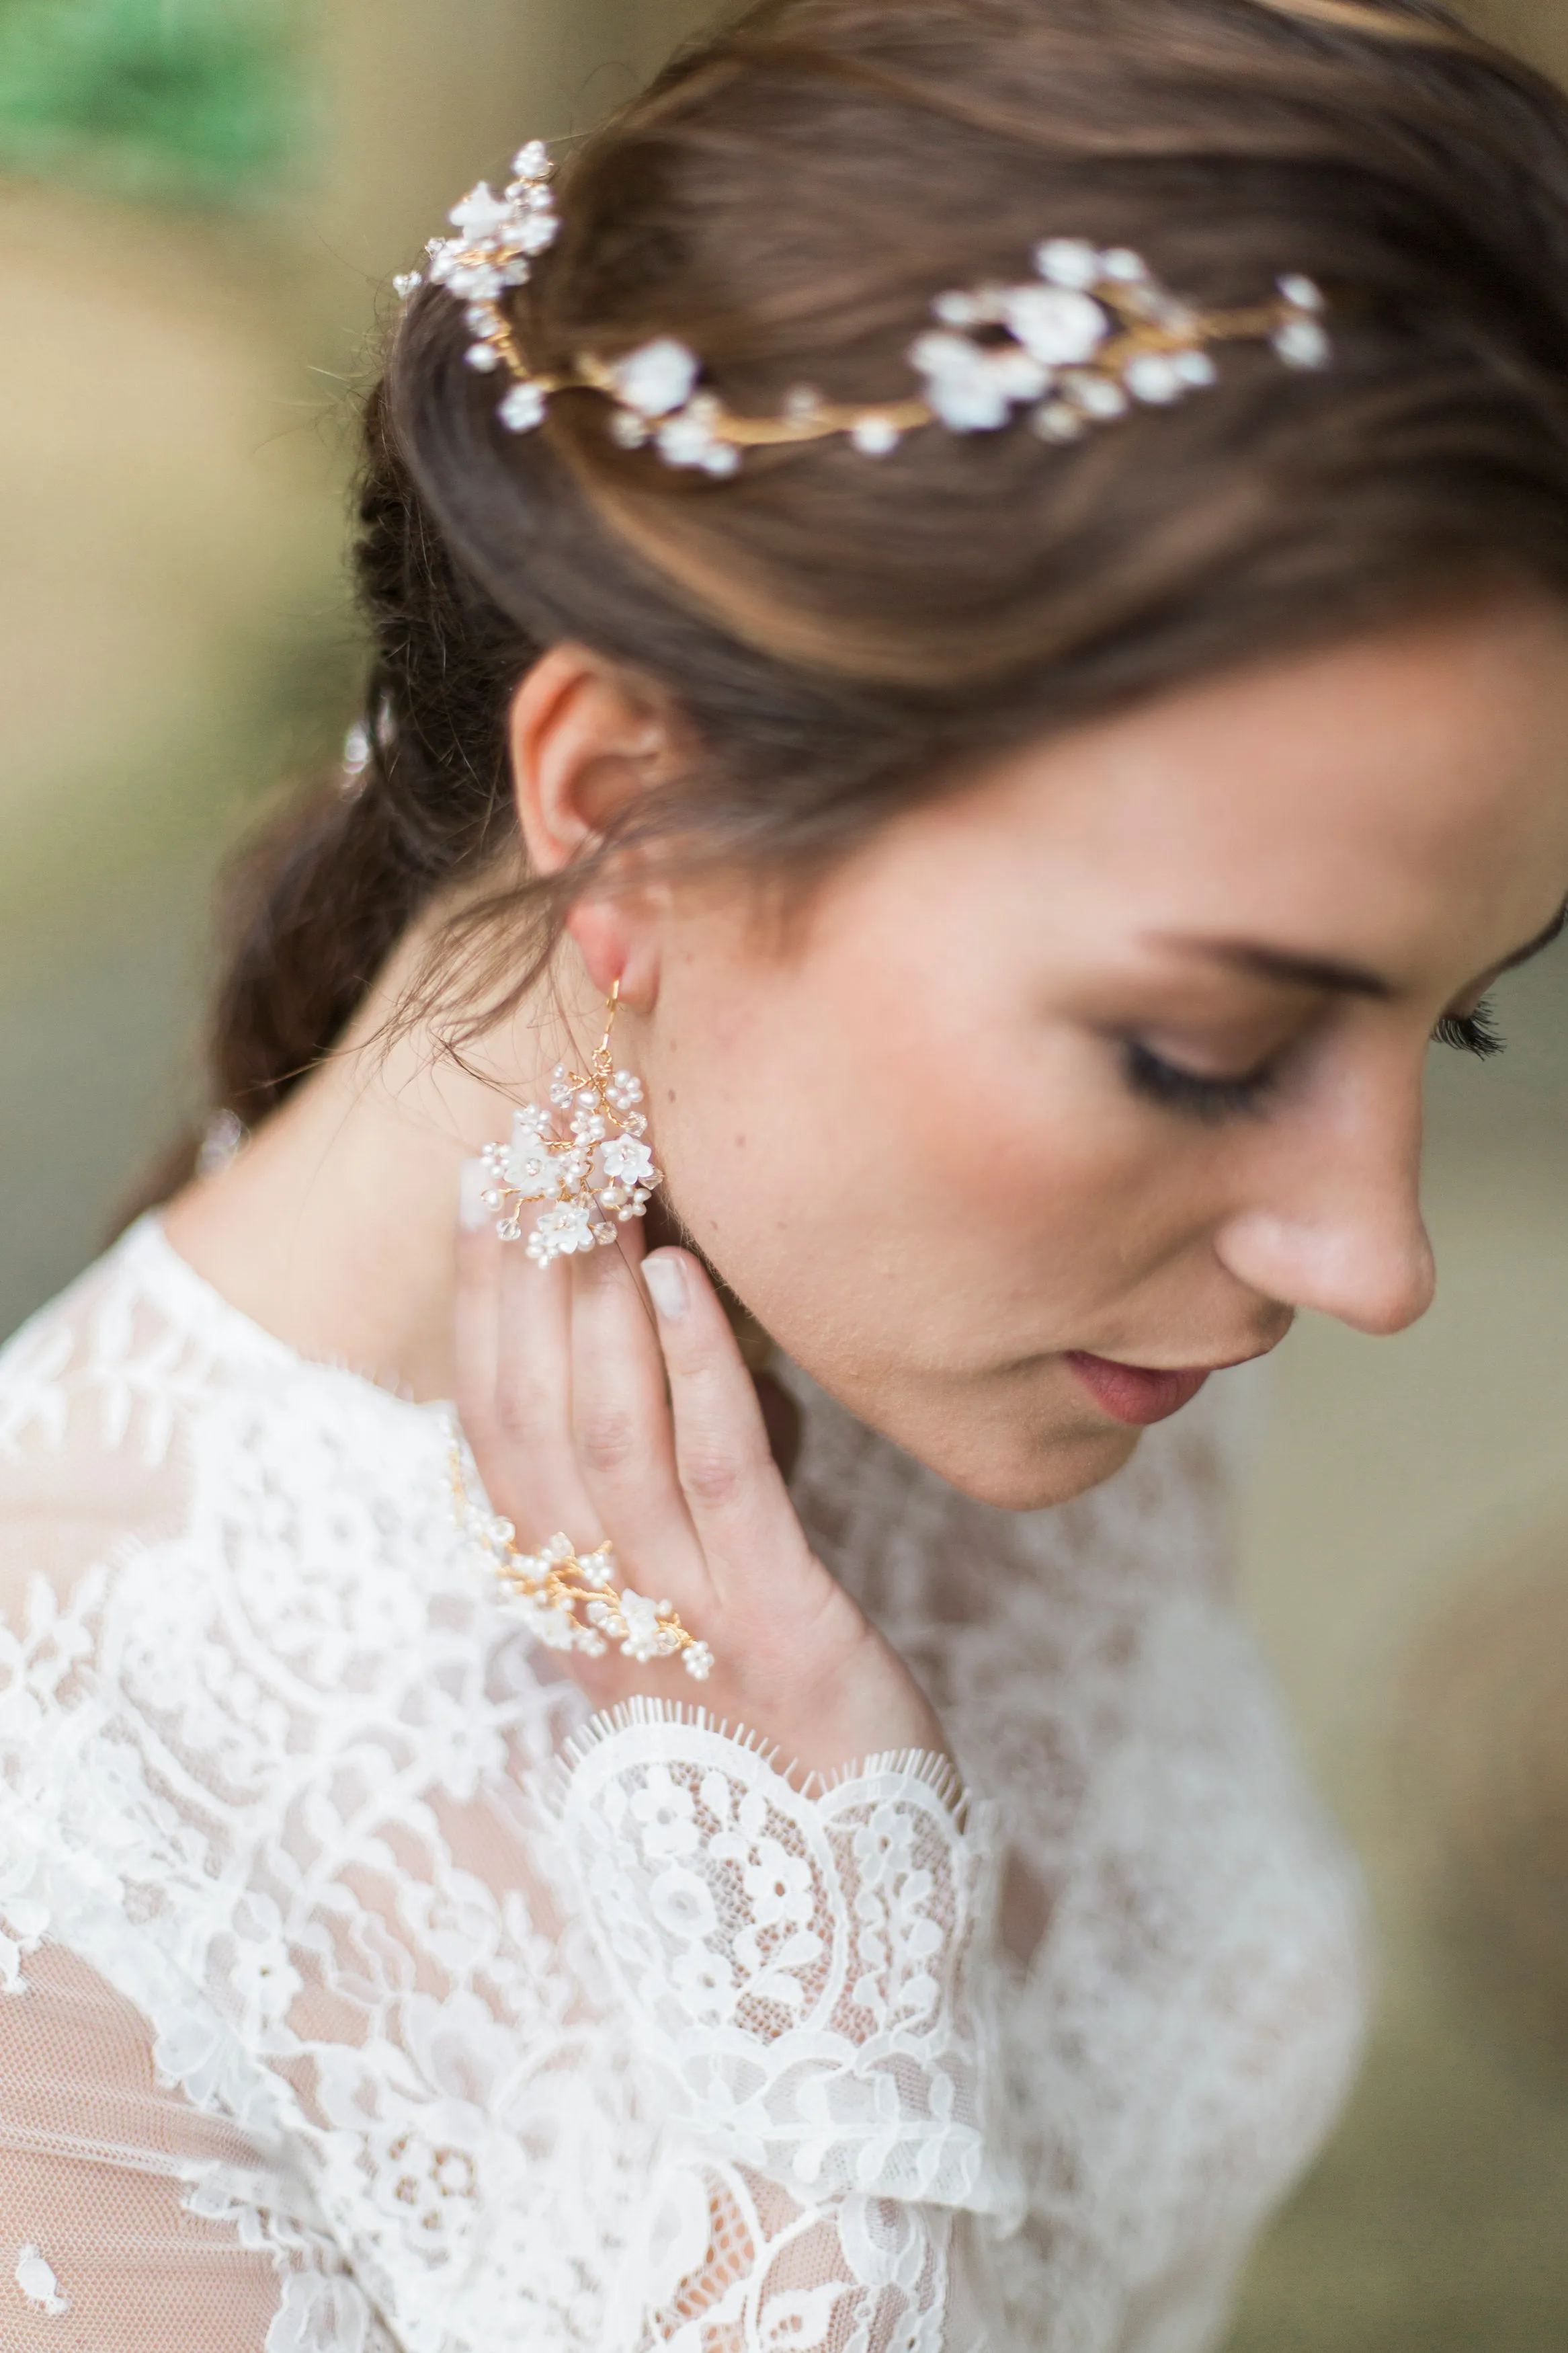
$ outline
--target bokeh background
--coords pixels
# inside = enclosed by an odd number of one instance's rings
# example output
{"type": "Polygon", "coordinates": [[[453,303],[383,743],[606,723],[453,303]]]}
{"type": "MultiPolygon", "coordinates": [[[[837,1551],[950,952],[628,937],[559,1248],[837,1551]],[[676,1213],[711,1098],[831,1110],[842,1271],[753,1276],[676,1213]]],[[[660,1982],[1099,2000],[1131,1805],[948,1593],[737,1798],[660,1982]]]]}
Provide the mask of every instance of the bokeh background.
{"type": "MultiPolygon", "coordinates": [[[[351,716],[358,649],[342,585],[341,539],[355,391],[372,364],[391,271],[408,265],[458,192],[529,135],[580,130],[636,87],[705,11],[697,0],[0,0],[0,1329],[8,1329],[95,1253],[125,1187],[196,1099],[195,1049],[214,869],[278,779],[327,755],[351,716]]],[[[1363,1855],[1383,1937],[1383,1996],[1369,2065],[1345,2124],[1253,2263],[1230,2353],[1560,2353],[1568,2343],[1568,955],[1558,954],[1500,992],[1511,1051],[1485,1071],[1448,1060],[1435,1071],[1429,1208],[1444,1270],[1439,1306],[1415,1333],[1374,1345],[1309,1321],[1280,1356],[1274,1413],[1240,1528],[1247,1599],[1289,1692],[1314,1770],[1363,1855]]],[[[1474,16],[1555,69],[1568,72],[1565,0],[1503,0],[1474,16]]]]}

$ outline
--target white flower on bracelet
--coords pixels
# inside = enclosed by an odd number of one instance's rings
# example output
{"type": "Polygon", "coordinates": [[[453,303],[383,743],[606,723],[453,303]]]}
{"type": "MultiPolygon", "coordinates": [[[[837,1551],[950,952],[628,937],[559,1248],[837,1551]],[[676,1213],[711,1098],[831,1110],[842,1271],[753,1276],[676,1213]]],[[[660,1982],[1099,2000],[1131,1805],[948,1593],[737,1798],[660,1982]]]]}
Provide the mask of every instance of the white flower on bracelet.
{"type": "Polygon", "coordinates": [[[710,1645],[689,1633],[670,1601],[615,1587],[615,1546],[607,1541],[581,1556],[565,1533],[556,1533],[533,1555],[518,1550],[514,1524],[471,1499],[466,1472],[466,1449],[455,1429],[450,1446],[449,1472],[457,1524],[484,1555],[512,1610],[545,1648],[601,1658],[614,1643],[626,1658],[640,1662],[678,1656],[691,1679],[706,1682],[715,1662],[710,1645]]]}

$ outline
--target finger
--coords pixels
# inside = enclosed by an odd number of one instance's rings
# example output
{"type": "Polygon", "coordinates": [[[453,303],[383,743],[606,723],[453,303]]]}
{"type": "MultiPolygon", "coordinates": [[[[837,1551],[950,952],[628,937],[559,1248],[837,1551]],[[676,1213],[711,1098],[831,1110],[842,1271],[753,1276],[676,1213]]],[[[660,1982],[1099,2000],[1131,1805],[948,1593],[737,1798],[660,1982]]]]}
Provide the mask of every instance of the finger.
{"type": "Polygon", "coordinates": [[[623,1229],[625,1249],[604,1248],[576,1259],[573,1268],[572,1417],[578,1468],[605,1532],[615,1544],[626,1577],[638,1590],[668,1596],[680,1608],[701,1605],[709,1591],[699,1544],[685,1504],[678,1474],[663,1358],[637,1269],[643,1254],[643,1237],[636,1229],[623,1229]]]}
{"type": "Polygon", "coordinates": [[[644,1281],[658,1312],[658,1334],[669,1383],[677,1466],[681,1488],[715,1588],[739,1597],[791,1571],[815,1567],[770,1448],[754,1388],[714,1290],[696,1259],[681,1250],[661,1249],[645,1261],[644,1281]]]}
{"type": "Polygon", "coordinates": [[[469,1431],[481,1475],[493,1502],[514,1522],[521,1548],[534,1550],[558,1530],[565,1531],[580,1552],[593,1548],[603,1535],[576,1471],[570,1425],[570,1290],[566,1269],[559,1261],[542,1269],[528,1258],[521,1242],[497,1243],[486,1267],[493,1296],[494,1360],[489,1411],[479,1418],[488,1435],[485,1442],[469,1431]]]}
{"type": "Polygon", "coordinates": [[[462,1163],[457,1242],[454,1338],[455,1358],[455,1402],[470,1445],[490,1444],[494,1435],[498,1333],[500,1255],[502,1247],[495,1232],[496,1213],[481,1198],[490,1180],[485,1162],[476,1158],[462,1163]]]}
{"type": "Polygon", "coordinates": [[[543,1267],[528,1259],[521,1243],[503,1249],[499,1299],[498,1418],[524,1514],[518,1525],[535,1546],[560,1529],[569,1535],[579,1553],[596,1546],[605,1534],[579,1472],[571,1421],[573,1300],[569,1261],[559,1258],[543,1267]]]}

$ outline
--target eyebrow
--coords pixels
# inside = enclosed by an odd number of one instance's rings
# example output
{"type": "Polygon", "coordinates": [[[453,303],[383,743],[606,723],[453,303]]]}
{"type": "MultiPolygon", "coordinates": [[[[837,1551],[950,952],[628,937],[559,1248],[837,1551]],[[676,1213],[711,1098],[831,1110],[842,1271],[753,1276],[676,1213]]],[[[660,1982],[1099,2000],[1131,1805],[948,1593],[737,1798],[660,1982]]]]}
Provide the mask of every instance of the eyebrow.
{"type": "Polygon", "coordinates": [[[1555,943],[1568,927],[1568,901],[1564,902],[1554,918],[1542,932],[1499,967],[1500,974],[1515,970],[1537,957],[1555,943]]]}
{"type": "MultiPolygon", "coordinates": [[[[1386,977],[1355,963],[1281,949],[1258,942],[1199,939],[1168,936],[1163,944],[1279,984],[1331,994],[1388,1001],[1398,992],[1386,977]]],[[[1543,931],[1493,969],[1494,977],[1518,969],[1548,949],[1568,928],[1567,901],[1543,931]]]]}
{"type": "Polygon", "coordinates": [[[1377,974],[1351,963],[1273,947],[1261,943],[1165,935],[1160,944],[1249,975],[1295,987],[1380,999],[1389,998],[1394,993],[1390,984],[1377,974]]]}

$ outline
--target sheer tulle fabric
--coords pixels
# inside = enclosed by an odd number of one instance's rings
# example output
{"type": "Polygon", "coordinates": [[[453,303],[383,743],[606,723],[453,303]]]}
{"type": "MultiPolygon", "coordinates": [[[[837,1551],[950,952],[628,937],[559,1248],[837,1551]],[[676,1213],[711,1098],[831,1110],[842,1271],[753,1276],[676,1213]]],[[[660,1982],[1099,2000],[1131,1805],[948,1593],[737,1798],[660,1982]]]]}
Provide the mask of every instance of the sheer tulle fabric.
{"type": "Polygon", "coordinates": [[[0,1379],[0,2340],[89,2353],[1193,2353],[1214,2341],[1248,2237],[1334,2114],[1363,2008],[1355,1886],[1298,1778],[1268,1689],[1226,1597],[1216,1417],[1184,1416],[1101,1493],[1060,1512],[1009,1518],[965,1503],[799,1383],[808,1430],[797,1499],[823,1549],[920,1672],[944,1713],[967,1787],[929,1757],[876,1757],[826,1788],[798,1790],[750,1738],[656,1703],[595,1720],[501,1614],[451,1525],[443,1417],[290,1354],[203,1285],[148,1221],[10,1345],[0,1379]]]}

